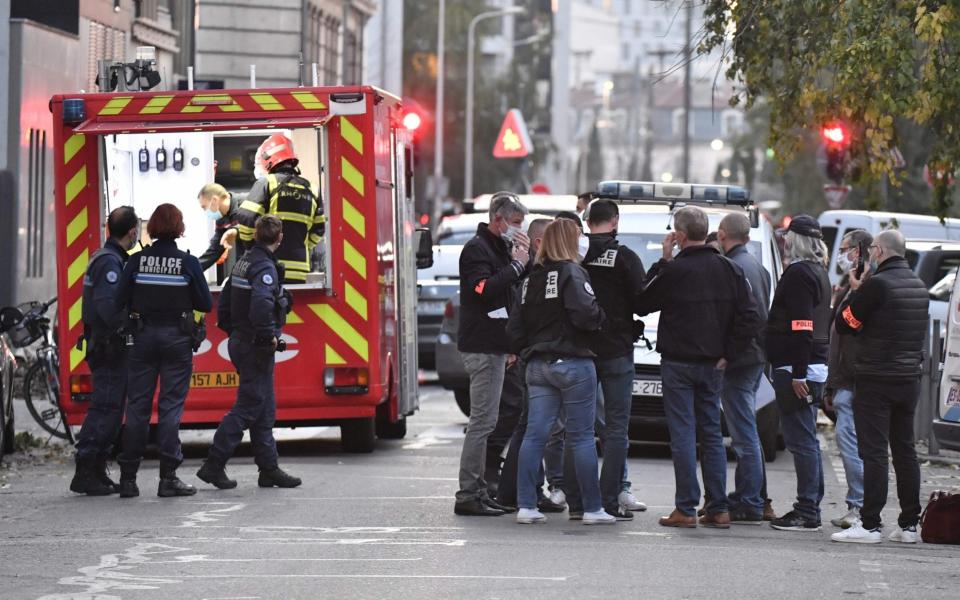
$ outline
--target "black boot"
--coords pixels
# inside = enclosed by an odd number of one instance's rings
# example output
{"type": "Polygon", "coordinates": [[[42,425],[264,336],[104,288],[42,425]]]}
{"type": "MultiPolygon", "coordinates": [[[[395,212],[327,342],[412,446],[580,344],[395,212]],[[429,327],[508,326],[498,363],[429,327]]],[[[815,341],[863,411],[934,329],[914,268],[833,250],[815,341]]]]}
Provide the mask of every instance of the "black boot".
{"type": "Polygon", "coordinates": [[[160,472],[160,480],[157,493],[159,497],[169,497],[190,496],[196,494],[197,490],[191,485],[185,483],[176,476],[176,471],[175,467],[165,466],[161,465],[160,472]]]}
{"type": "Polygon", "coordinates": [[[270,470],[260,470],[258,480],[258,487],[265,487],[293,488],[301,485],[302,481],[300,478],[285,473],[280,467],[270,470]]]}
{"type": "Polygon", "coordinates": [[[80,494],[85,494],[91,496],[104,496],[109,495],[113,492],[113,488],[106,485],[98,478],[94,460],[87,458],[82,459],[78,457],[76,463],[76,471],[70,485],[70,491],[80,494]]]}
{"type": "Polygon", "coordinates": [[[139,497],[139,489],[136,483],[136,477],[140,461],[124,463],[119,461],[121,470],[119,488],[119,496],[123,498],[139,497]]]}
{"type": "Polygon", "coordinates": [[[196,475],[199,479],[214,486],[219,489],[232,489],[237,487],[237,481],[229,478],[225,471],[225,466],[208,458],[197,472],[196,475]]]}
{"type": "Polygon", "coordinates": [[[95,472],[96,476],[101,483],[111,489],[111,493],[115,493],[119,492],[119,485],[110,478],[108,473],[107,460],[107,456],[99,456],[95,463],[95,472]]]}

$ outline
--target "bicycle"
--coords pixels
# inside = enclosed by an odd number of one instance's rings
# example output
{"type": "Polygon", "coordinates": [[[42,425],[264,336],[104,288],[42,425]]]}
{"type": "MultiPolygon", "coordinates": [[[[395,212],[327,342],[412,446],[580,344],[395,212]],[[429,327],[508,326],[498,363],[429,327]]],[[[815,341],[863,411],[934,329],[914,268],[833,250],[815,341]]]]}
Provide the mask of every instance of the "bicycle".
{"type": "Polygon", "coordinates": [[[3,309],[7,311],[15,311],[9,321],[14,324],[8,329],[8,336],[14,348],[25,348],[39,341],[40,345],[35,352],[36,359],[25,375],[23,384],[25,400],[29,412],[36,422],[51,436],[73,442],[72,432],[66,422],[65,415],[59,401],[61,388],[59,375],[60,363],[59,352],[50,319],[45,316],[50,307],[58,301],[56,297],[44,303],[32,302],[25,314],[16,309],[3,309]]]}

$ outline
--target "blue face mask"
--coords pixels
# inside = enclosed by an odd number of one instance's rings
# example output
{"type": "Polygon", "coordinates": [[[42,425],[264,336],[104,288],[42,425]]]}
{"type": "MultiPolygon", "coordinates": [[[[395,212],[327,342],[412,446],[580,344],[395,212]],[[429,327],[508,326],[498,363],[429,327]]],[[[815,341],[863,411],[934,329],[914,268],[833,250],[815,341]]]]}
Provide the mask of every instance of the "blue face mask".
{"type": "Polygon", "coordinates": [[[212,210],[208,209],[206,212],[207,217],[212,220],[217,220],[221,218],[222,218],[222,216],[219,210],[212,210]]]}

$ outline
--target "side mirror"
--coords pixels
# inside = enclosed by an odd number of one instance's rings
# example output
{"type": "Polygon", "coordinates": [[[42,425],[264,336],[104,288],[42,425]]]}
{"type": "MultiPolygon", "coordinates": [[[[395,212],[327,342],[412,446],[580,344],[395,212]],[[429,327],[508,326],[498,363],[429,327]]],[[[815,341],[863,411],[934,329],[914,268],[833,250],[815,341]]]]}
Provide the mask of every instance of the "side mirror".
{"type": "Polygon", "coordinates": [[[4,307],[0,312],[0,333],[5,333],[22,321],[24,315],[20,310],[15,307],[4,307]]]}
{"type": "Polygon", "coordinates": [[[752,228],[758,228],[760,223],[760,218],[759,209],[755,204],[748,209],[748,217],[752,228]]]}
{"type": "Polygon", "coordinates": [[[416,263],[417,269],[425,269],[433,266],[433,242],[432,235],[429,229],[423,228],[417,228],[414,234],[414,244],[417,248],[416,253],[416,263]]]}

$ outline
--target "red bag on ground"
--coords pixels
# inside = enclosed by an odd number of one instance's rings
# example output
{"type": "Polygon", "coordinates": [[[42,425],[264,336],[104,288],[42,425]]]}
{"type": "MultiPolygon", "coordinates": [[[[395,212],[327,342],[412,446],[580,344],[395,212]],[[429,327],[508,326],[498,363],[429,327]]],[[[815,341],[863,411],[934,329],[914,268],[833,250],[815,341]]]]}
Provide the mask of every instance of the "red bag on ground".
{"type": "Polygon", "coordinates": [[[924,543],[945,544],[960,544],[960,494],[952,494],[948,492],[938,490],[932,492],[928,503],[921,516],[921,537],[924,543]]]}

